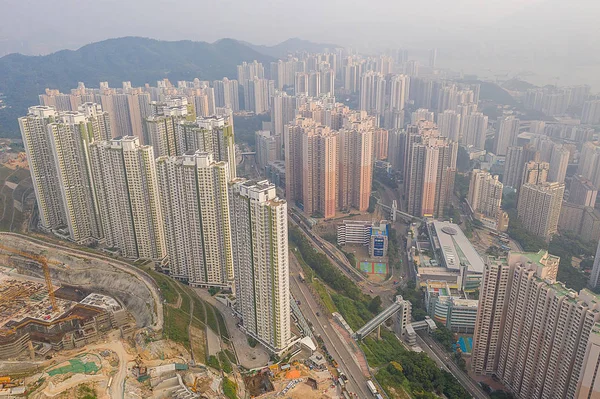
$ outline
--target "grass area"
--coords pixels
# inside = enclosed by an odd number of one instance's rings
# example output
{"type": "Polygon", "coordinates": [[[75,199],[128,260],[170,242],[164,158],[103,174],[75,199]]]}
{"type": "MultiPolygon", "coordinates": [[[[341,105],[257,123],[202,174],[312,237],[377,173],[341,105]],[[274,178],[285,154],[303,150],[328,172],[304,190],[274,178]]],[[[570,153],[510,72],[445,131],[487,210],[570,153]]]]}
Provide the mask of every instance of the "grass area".
{"type": "Polygon", "coordinates": [[[147,271],[157,284],[166,303],[171,304],[176,304],[178,299],[179,294],[177,289],[174,285],[175,283],[167,276],[152,270],[147,270],[147,271]]]}
{"type": "Polygon", "coordinates": [[[189,318],[189,314],[184,313],[181,309],[177,309],[172,307],[166,306],[164,309],[165,320],[164,327],[164,336],[168,339],[183,344],[188,349],[190,349],[190,343],[188,331],[189,318]]]}
{"type": "Polygon", "coordinates": [[[219,359],[222,369],[224,372],[229,374],[233,371],[233,367],[231,362],[228,357],[228,356],[224,351],[220,351],[218,354],[219,359]]]}
{"type": "Polygon", "coordinates": [[[237,363],[237,361],[235,355],[231,350],[227,349],[226,348],[225,352],[229,359],[232,363],[237,363]]]}
{"type": "Polygon", "coordinates": [[[336,312],[337,309],[327,289],[320,280],[314,279],[311,284],[319,296],[322,302],[326,308],[330,313],[336,312]]]}
{"type": "Polygon", "coordinates": [[[223,382],[223,389],[225,396],[229,399],[236,399],[238,398],[237,393],[237,384],[233,381],[227,378],[225,378],[223,382]]]}
{"type": "Polygon", "coordinates": [[[218,324],[216,318],[215,313],[218,312],[213,306],[207,303],[206,304],[207,312],[206,323],[208,327],[212,329],[215,333],[219,334],[218,324]]]}
{"type": "Polygon", "coordinates": [[[222,314],[217,310],[215,308],[215,311],[221,335],[223,338],[230,339],[230,337],[228,333],[227,327],[222,314]]]}
{"type": "Polygon", "coordinates": [[[191,349],[193,353],[196,362],[206,362],[206,341],[205,328],[204,324],[197,320],[193,318],[190,334],[191,332],[190,341],[191,349]]]}

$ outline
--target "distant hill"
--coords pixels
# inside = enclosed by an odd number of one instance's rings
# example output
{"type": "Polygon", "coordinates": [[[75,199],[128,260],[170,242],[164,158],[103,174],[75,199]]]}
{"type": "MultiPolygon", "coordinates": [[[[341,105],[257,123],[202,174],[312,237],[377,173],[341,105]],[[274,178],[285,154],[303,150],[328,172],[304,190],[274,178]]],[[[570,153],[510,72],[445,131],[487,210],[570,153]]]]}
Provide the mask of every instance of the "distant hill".
{"type": "Polygon", "coordinates": [[[265,63],[272,62],[274,58],[242,42],[231,39],[223,39],[213,43],[186,41],[162,41],[138,37],[125,37],[89,44],[75,51],[65,50],[44,56],[26,56],[19,54],[10,54],[0,58],[0,97],[7,107],[0,109],[0,137],[16,137],[20,135],[17,122],[18,117],[25,115],[28,107],[39,103],[38,96],[47,88],[59,89],[63,92],[68,92],[80,81],[91,87],[97,87],[100,81],[108,81],[112,87],[121,87],[122,81],[131,81],[135,87],[148,83],[154,85],[157,80],[168,78],[173,82],[198,78],[204,80],[220,79],[224,77],[236,78],[237,74],[236,66],[242,62],[255,60],[265,63]]]}
{"type": "Polygon", "coordinates": [[[291,53],[298,51],[305,51],[315,53],[323,52],[327,49],[332,50],[340,46],[333,44],[316,43],[298,38],[292,38],[273,46],[257,45],[245,42],[242,42],[256,51],[275,58],[281,58],[291,53]]]}

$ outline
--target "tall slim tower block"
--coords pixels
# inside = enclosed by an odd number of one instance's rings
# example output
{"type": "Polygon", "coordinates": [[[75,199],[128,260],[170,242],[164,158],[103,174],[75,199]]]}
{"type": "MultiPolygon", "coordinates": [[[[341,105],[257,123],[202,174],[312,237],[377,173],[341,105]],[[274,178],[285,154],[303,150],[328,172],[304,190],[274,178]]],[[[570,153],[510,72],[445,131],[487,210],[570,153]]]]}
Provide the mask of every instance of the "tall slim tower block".
{"type": "Polygon", "coordinates": [[[141,146],[137,137],[127,136],[106,141],[98,141],[90,144],[90,156],[100,213],[107,247],[118,249],[123,257],[150,259],[162,262],[166,255],[162,217],[153,148],[149,146],[141,146]]]}
{"type": "Polygon", "coordinates": [[[198,151],[194,154],[175,157],[160,157],[156,160],[158,180],[165,234],[165,239],[171,275],[194,286],[233,287],[233,261],[228,192],[228,165],[225,161],[215,162],[212,154],[198,151]]]}
{"type": "Polygon", "coordinates": [[[242,316],[244,330],[274,352],[281,353],[291,345],[289,274],[287,228],[287,201],[277,198],[275,186],[266,181],[255,182],[242,179],[236,179],[230,183],[230,205],[235,274],[236,298],[236,308],[242,316]]]}

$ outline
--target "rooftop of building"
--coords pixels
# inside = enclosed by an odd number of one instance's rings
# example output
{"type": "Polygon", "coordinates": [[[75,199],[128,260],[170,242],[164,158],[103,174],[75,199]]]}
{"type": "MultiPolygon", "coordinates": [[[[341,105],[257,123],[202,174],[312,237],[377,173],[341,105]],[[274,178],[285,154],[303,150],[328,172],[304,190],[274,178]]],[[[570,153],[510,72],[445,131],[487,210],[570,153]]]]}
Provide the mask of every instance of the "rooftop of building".
{"type": "Polygon", "coordinates": [[[441,250],[445,266],[448,270],[460,271],[460,265],[465,265],[468,271],[474,273],[483,273],[484,268],[484,264],[483,260],[476,250],[464,234],[458,225],[448,222],[432,221],[434,236],[432,239],[434,247],[439,246],[441,250]]]}

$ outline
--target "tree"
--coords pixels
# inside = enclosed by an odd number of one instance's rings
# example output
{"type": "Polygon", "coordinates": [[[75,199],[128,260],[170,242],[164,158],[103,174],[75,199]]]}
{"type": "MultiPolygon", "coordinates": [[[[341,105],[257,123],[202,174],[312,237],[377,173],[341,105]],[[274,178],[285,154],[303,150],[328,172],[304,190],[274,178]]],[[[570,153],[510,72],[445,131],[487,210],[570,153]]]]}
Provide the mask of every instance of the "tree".
{"type": "Polygon", "coordinates": [[[380,296],[375,296],[371,301],[368,307],[371,312],[375,314],[379,313],[382,303],[380,296]]]}

